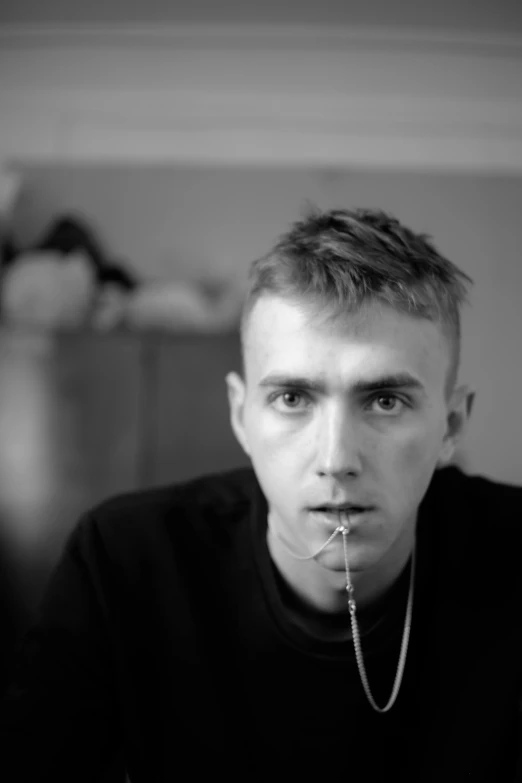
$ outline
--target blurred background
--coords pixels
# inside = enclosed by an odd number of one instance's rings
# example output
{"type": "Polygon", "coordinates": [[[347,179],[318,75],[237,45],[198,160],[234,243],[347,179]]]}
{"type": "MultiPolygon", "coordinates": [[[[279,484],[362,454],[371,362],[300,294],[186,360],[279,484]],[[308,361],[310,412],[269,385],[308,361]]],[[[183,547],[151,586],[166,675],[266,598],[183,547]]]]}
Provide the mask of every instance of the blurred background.
{"type": "Polygon", "coordinates": [[[518,396],[522,383],[522,225],[522,4],[517,0],[365,0],[267,0],[257,3],[234,0],[4,0],[0,7],[0,585],[5,607],[2,625],[11,640],[33,611],[70,530],[85,509],[109,495],[247,464],[229,428],[224,375],[239,366],[238,316],[249,264],[312,202],[321,207],[380,207],[434,238],[437,246],[475,280],[470,306],[464,310],[462,378],[478,392],[470,430],[457,461],[470,472],[517,484],[522,482],[522,424],[518,396]]]}

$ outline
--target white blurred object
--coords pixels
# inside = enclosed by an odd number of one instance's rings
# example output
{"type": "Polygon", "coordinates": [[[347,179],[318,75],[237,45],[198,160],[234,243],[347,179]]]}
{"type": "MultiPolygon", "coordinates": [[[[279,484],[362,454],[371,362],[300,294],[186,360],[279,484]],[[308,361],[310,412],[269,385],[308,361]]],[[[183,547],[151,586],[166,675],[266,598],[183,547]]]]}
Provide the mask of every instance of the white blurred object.
{"type": "Polygon", "coordinates": [[[205,332],[227,331],[237,325],[242,300],[238,290],[234,285],[224,285],[220,294],[210,297],[198,284],[188,281],[174,281],[143,284],[129,299],[126,314],[126,321],[129,326],[145,329],[186,330],[205,332]]]}
{"type": "Polygon", "coordinates": [[[113,329],[121,325],[125,318],[127,310],[130,294],[118,285],[105,284],[101,289],[98,294],[94,310],[92,314],[90,323],[94,329],[103,332],[113,329]]]}
{"type": "Polygon", "coordinates": [[[96,282],[89,255],[79,252],[65,256],[59,255],[51,251],[27,252],[19,257],[6,271],[2,282],[1,299],[1,311],[4,322],[12,326],[36,327],[48,330],[63,328],[77,328],[86,324],[93,305],[96,293],[96,282]]]}

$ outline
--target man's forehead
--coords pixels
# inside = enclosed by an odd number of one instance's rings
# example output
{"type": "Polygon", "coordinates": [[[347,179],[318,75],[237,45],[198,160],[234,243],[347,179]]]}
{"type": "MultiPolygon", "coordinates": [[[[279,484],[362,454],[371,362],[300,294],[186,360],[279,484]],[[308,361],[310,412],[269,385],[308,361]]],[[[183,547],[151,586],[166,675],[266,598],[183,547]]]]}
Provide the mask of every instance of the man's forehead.
{"type": "Polygon", "coordinates": [[[312,343],[316,341],[322,345],[351,338],[363,341],[374,339],[380,342],[384,338],[390,341],[418,343],[421,349],[431,339],[436,341],[442,337],[442,328],[433,322],[400,312],[381,302],[369,302],[357,310],[340,313],[314,306],[305,302],[289,300],[274,296],[264,296],[257,301],[251,313],[247,331],[248,340],[259,348],[277,349],[289,341],[312,343]]]}
{"type": "Polygon", "coordinates": [[[360,376],[363,367],[368,371],[365,375],[408,373],[421,379],[441,370],[446,371],[448,351],[441,327],[430,321],[409,316],[380,303],[369,304],[355,313],[344,313],[334,318],[305,304],[274,297],[264,297],[258,301],[252,311],[246,342],[246,361],[255,376],[256,384],[267,374],[278,374],[291,371],[300,376],[323,372],[330,376],[337,368],[328,362],[347,361],[355,373],[360,376]]]}

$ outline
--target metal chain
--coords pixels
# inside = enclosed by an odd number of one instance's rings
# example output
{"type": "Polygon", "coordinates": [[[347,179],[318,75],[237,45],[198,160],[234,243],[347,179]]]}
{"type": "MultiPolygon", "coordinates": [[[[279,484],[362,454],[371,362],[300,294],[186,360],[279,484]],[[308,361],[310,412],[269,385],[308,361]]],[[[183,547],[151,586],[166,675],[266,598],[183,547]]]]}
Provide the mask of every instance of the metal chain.
{"type": "Polygon", "coordinates": [[[301,556],[294,552],[284,540],[280,536],[276,534],[276,536],[281,543],[282,543],[293,558],[304,561],[313,559],[324,550],[333,539],[341,532],[341,528],[338,526],[324,544],[315,552],[309,556],[301,556]]]}
{"type": "Polygon", "coordinates": [[[338,527],[337,531],[342,532],[346,579],[346,590],[348,594],[348,607],[350,615],[353,640],[356,659],[360,677],[364,690],[369,702],[375,711],[382,713],[389,711],[395,702],[399,692],[404,672],[410,635],[414,588],[415,562],[415,547],[413,550],[410,577],[410,585],[400,652],[393,688],[387,704],[382,708],[378,706],[373,697],[369,684],[362,651],[359,629],[356,617],[356,603],[353,596],[354,588],[351,582],[348,562],[347,541],[348,529],[344,528],[340,531],[338,527]]]}
{"type": "Polygon", "coordinates": [[[277,536],[292,557],[299,560],[311,560],[321,553],[338,534],[342,533],[344,559],[345,563],[346,587],[355,655],[361,682],[369,703],[376,712],[383,713],[389,711],[394,704],[399,692],[404,672],[409,642],[412,615],[415,573],[415,546],[413,549],[410,576],[410,585],[400,652],[395,678],[391,694],[387,704],[383,707],[379,707],[373,697],[369,684],[363,656],[359,629],[356,614],[356,603],[354,597],[354,588],[350,578],[347,537],[351,529],[341,523],[334,531],[324,544],[313,554],[305,557],[296,554],[283,539],[277,536]]]}

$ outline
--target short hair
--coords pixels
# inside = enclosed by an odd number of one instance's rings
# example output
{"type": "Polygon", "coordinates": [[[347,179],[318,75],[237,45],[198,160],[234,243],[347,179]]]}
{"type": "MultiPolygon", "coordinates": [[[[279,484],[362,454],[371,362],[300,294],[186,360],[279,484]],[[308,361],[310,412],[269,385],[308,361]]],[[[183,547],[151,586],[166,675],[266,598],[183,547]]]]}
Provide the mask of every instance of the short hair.
{"type": "Polygon", "coordinates": [[[357,310],[367,302],[381,301],[402,313],[440,323],[450,340],[452,359],[447,381],[447,393],[451,393],[456,381],[460,359],[460,308],[467,298],[467,284],[473,284],[473,280],[453,263],[438,252],[428,235],[415,233],[392,216],[380,210],[362,209],[321,211],[313,206],[303,220],[295,222],[268,253],[251,264],[240,325],[243,365],[245,370],[245,340],[247,324],[254,305],[263,296],[270,294],[294,300],[305,300],[314,306],[332,311],[332,317],[357,310]]]}

